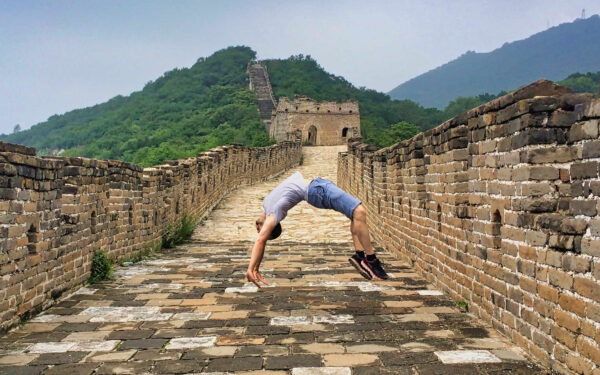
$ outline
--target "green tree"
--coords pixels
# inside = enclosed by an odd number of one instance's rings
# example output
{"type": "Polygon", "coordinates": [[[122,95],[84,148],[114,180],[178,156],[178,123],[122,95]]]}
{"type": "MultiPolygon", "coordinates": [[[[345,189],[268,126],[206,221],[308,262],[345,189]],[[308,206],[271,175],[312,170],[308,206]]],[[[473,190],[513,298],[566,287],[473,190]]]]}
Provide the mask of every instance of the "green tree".
{"type": "Polygon", "coordinates": [[[378,144],[379,144],[383,147],[387,147],[397,143],[403,140],[409,139],[420,133],[421,131],[418,127],[406,121],[402,121],[402,122],[394,124],[388,129],[386,129],[380,137],[378,144]]]}
{"type": "Polygon", "coordinates": [[[20,124],[16,124],[13,128],[13,129],[12,133],[14,134],[19,132],[21,131],[21,127],[20,124]]]}

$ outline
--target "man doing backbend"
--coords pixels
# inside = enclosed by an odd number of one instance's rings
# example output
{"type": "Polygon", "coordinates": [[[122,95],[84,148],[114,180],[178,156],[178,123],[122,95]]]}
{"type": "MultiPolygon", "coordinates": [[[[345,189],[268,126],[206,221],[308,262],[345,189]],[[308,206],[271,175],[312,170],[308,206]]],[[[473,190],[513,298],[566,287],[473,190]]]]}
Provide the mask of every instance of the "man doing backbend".
{"type": "Polygon", "coordinates": [[[255,222],[259,236],[253,247],[250,263],[246,275],[247,279],[260,287],[259,281],[267,284],[260,274],[259,269],[267,241],[275,239],[280,236],[282,230],[280,222],[286,217],[288,211],[303,200],[305,200],[314,207],[335,210],[347,216],[351,221],[350,229],[356,252],[349,260],[362,276],[368,279],[385,280],[388,276],[376,256],[370,238],[366,218],[366,211],[360,200],[337,187],[332,181],[316,177],[308,186],[300,172],[296,172],[277,186],[263,201],[263,212],[255,222]]]}

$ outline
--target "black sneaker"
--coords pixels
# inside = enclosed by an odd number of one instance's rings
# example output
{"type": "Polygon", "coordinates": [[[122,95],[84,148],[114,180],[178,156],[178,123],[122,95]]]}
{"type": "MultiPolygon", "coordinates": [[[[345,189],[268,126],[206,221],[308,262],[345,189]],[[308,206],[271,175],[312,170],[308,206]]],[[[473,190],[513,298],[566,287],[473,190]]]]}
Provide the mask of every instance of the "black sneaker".
{"type": "Polygon", "coordinates": [[[387,274],[383,268],[380,261],[377,258],[372,261],[368,261],[365,256],[361,263],[362,267],[367,270],[371,278],[378,280],[387,280],[389,276],[387,274]]]}
{"type": "Polygon", "coordinates": [[[349,261],[352,266],[365,278],[369,280],[373,279],[372,278],[368,271],[363,267],[361,263],[366,258],[360,256],[356,253],[349,258],[349,261]]]}

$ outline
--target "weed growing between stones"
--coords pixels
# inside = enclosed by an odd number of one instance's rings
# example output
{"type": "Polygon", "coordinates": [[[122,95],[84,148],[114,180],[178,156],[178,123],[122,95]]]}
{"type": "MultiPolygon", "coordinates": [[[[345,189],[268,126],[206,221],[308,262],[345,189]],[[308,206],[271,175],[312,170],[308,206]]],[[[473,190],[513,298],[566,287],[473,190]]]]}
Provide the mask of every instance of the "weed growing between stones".
{"type": "Polygon", "coordinates": [[[468,312],[468,303],[466,301],[459,300],[455,302],[457,306],[462,312],[468,312]]]}
{"type": "Polygon", "coordinates": [[[122,259],[120,266],[128,266],[139,262],[145,260],[153,258],[155,254],[161,250],[161,241],[157,241],[147,245],[141,250],[128,258],[122,259]]]}
{"type": "Polygon", "coordinates": [[[195,227],[198,222],[198,218],[188,213],[183,213],[180,219],[174,224],[169,224],[164,235],[162,239],[162,247],[169,249],[174,247],[180,244],[184,243],[190,239],[194,231],[195,227]]]}
{"type": "Polygon", "coordinates": [[[304,157],[302,154],[299,160],[299,166],[302,166],[304,163],[304,157]]]}
{"type": "Polygon", "coordinates": [[[106,280],[114,278],[113,271],[113,264],[105,252],[101,250],[96,250],[93,257],[92,262],[91,272],[89,282],[93,284],[106,280]]]}

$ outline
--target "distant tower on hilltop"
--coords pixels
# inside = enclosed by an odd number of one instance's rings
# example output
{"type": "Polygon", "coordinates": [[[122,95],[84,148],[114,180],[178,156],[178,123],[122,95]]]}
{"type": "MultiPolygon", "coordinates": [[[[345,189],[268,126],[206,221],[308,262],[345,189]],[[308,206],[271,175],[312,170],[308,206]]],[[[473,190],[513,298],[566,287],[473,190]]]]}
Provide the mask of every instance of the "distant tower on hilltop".
{"type": "Polygon", "coordinates": [[[581,12],[581,19],[585,19],[586,17],[585,12],[585,8],[583,8],[581,12]]]}
{"type": "Polygon", "coordinates": [[[279,102],[275,99],[266,66],[258,61],[252,61],[248,63],[249,89],[254,92],[261,120],[270,136],[278,142],[300,138],[305,143],[313,145],[337,145],[346,144],[350,138],[360,137],[360,115],[358,102],[354,101],[338,102],[322,101],[320,102],[305,96],[296,96],[293,100],[286,97],[280,98],[279,102]]]}

